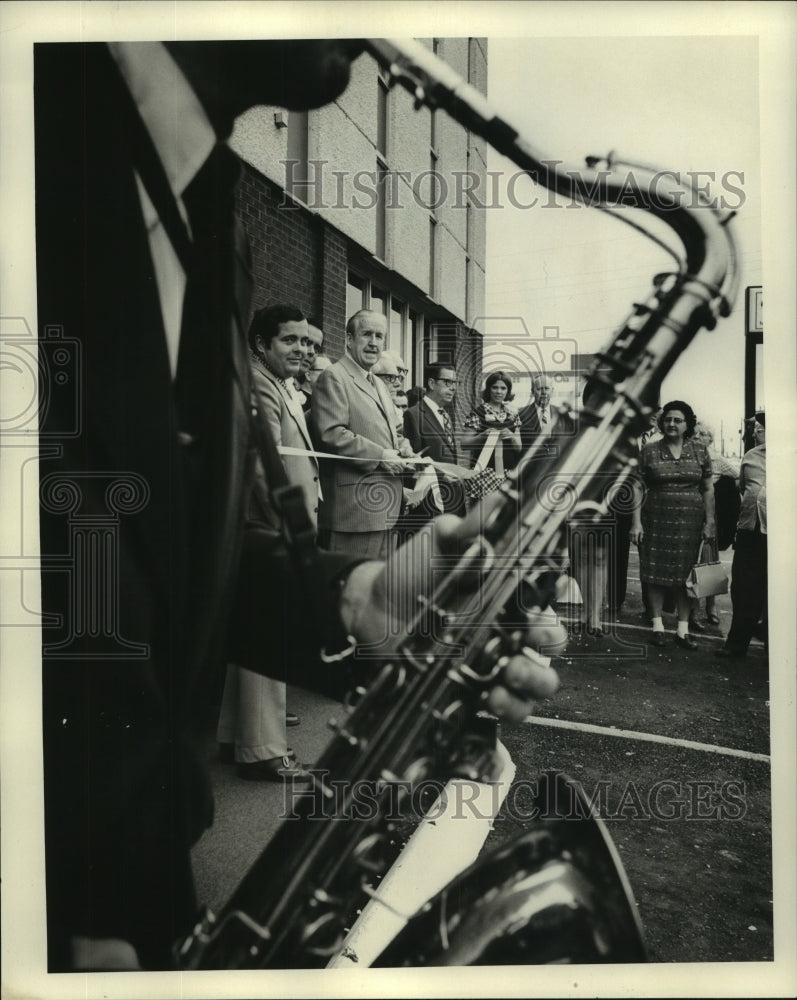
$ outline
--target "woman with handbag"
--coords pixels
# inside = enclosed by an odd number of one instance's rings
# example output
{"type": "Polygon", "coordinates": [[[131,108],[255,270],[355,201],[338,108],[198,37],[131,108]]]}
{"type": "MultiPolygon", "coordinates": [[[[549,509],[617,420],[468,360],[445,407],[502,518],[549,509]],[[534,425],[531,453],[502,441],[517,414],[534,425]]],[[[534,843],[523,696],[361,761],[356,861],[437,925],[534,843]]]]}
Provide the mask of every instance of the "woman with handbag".
{"type": "Polygon", "coordinates": [[[646,584],[652,619],[652,642],[659,648],[667,644],[661,615],[665,593],[670,587],[675,591],[678,621],[675,642],[684,649],[695,650],[697,643],[689,633],[689,621],[692,603],[684,585],[696,561],[701,538],[713,541],[716,535],[713,484],[711,462],[705,445],[693,439],[697,416],[685,401],[675,400],[663,406],[658,423],[663,438],[642,446],[639,461],[639,503],[635,505],[630,536],[639,548],[641,582],[646,584]]]}
{"type": "Polygon", "coordinates": [[[763,618],[763,638],[767,645],[766,620],[767,571],[767,532],[765,490],[766,484],[766,447],[765,414],[761,411],[755,415],[754,432],[755,447],[744,454],[741,462],[739,487],[742,492],[731,573],[731,597],[733,609],[732,623],[724,645],[715,655],[724,658],[741,658],[745,656],[751,639],[758,631],[763,618]]]}
{"type": "MultiPolygon", "coordinates": [[[[738,487],[740,470],[738,459],[731,459],[719,454],[714,447],[714,433],[708,425],[700,422],[696,425],[694,437],[705,445],[711,459],[717,530],[716,550],[724,552],[733,542],[740,506],[738,487]]],[[[699,599],[695,601],[689,623],[691,629],[698,632],[704,632],[707,624],[719,627],[720,619],[716,611],[714,596],[705,597],[705,623],[697,617],[700,604],[699,599]]]]}

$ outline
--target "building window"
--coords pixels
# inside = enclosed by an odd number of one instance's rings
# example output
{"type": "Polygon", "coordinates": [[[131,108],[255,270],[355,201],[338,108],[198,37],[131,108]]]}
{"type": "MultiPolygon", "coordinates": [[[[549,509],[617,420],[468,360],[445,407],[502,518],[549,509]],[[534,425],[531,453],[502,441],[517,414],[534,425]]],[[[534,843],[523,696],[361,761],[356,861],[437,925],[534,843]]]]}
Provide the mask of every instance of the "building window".
{"type": "Polygon", "coordinates": [[[387,72],[380,68],[377,83],[377,141],[376,146],[378,155],[386,160],[388,155],[388,118],[389,86],[387,72]]]}
{"type": "Polygon", "coordinates": [[[307,194],[309,143],[308,113],[304,111],[290,111],[288,117],[286,177],[285,188],[291,196],[306,203],[308,199],[307,194]]]}
{"type": "Polygon", "coordinates": [[[381,166],[378,158],[377,163],[377,197],[375,231],[375,255],[382,261],[386,261],[387,245],[387,211],[386,207],[388,196],[389,172],[385,167],[381,166]]]}
{"type": "Polygon", "coordinates": [[[435,271],[436,261],[437,220],[431,215],[429,227],[429,297],[434,299],[436,292],[435,271]]]}
{"type": "Polygon", "coordinates": [[[385,262],[387,254],[387,201],[389,177],[388,155],[389,151],[389,73],[380,66],[377,81],[377,117],[376,156],[377,195],[375,221],[375,255],[385,262]]]}
{"type": "Polygon", "coordinates": [[[378,288],[371,284],[370,287],[369,303],[368,308],[383,315],[387,316],[388,308],[388,293],[382,289],[378,288]]]}
{"type": "Polygon", "coordinates": [[[366,305],[366,281],[359,276],[349,271],[347,283],[347,320],[366,305]]]}
{"type": "Polygon", "coordinates": [[[410,370],[410,378],[415,378],[414,385],[418,381],[425,360],[421,357],[424,328],[424,315],[410,308],[406,300],[394,294],[388,289],[370,279],[350,270],[347,282],[347,319],[360,308],[367,308],[386,316],[388,324],[387,348],[400,354],[410,370]],[[414,361],[419,371],[415,371],[414,361]]]}

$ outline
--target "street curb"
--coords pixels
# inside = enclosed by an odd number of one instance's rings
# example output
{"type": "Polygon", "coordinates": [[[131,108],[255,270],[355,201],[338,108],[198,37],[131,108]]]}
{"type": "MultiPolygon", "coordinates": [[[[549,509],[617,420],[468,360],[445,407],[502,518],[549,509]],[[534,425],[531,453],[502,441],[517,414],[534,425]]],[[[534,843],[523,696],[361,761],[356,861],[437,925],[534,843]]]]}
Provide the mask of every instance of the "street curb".
{"type": "Polygon", "coordinates": [[[329,962],[327,968],[352,968],[353,963],[367,968],[403,928],[409,917],[475,860],[489,833],[515,775],[515,766],[506,748],[498,740],[496,750],[501,774],[490,784],[459,780],[448,781],[443,793],[427,812],[344,940],[342,948],[329,962]]]}

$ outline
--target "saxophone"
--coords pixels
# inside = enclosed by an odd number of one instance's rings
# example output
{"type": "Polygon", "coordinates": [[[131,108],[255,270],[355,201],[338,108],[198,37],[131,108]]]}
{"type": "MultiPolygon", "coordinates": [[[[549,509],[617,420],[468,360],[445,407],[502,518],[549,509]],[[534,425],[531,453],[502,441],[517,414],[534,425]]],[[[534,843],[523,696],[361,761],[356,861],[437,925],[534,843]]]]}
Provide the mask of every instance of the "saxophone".
{"type": "MultiPolygon", "coordinates": [[[[634,166],[636,207],[664,221],[682,241],[684,257],[674,273],[655,276],[652,294],[633,310],[589,371],[590,403],[581,412],[578,430],[553,454],[533,444],[501,487],[501,495],[466,551],[441,566],[429,595],[419,599],[394,653],[379,664],[371,680],[352,693],[347,714],[315,768],[314,793],[301,798],[219,913],[202,912],[192,933],[174,948],[180,969],[322,967],[339,951],[352,916],[390,860],[389,839],[396,791],[431,778],[484,778],[491,755],[490,733],[478,723],[483,694],[499,674],[505,657],[520,648],[529,610],[547,605],[561,570],[569,519],[597,517],[606,510],[607,492],[630,491],[638,436],[647,428],[662,379],[695,335],[731,312],[737,285],[734,243],[727,222],[699,190],[686,187],[657,192],[652,168],[590,158],[586,170],[568,170],[558,161],[543,158],[467,83],[418,42],[379,39],[365,47],[421,105],[442,109],[512,160],[538,183],[568,198],[612,212],[628,195],[627,177],[618,168],[634,166]],[[319,817],[319,804],[335,799],[335,818],[319,817]],[[373,808],[363,810],[357,790],[371,788],[373,808]]],[[[606,829],[564,777],[540,784],[543,807],[555,799],[560,805],[514,842],[472,866],[412,918],[375,963],[382,966],[644,961],[646,947],[630,888],[606,829]]]]}

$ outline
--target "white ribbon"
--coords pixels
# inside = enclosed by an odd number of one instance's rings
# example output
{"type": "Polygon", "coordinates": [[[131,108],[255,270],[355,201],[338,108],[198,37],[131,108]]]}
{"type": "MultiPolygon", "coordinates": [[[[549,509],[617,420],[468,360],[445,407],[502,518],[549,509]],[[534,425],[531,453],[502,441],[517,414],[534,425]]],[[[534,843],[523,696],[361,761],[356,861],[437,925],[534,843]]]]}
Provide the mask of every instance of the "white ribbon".
{"type": "MultiPolygon", "coordinates": [[[[332,453],[319,452],[314,450],[288,446],[278,445],[277,449],[279,453],[284,455],[312,457],[319,459],[329,459],[346,462],[377,463],[382,462],[383,458],[346,456],[332,453]]],[[[433,464],[431,459],[427,456],[408,459],[396,456],[384,460],[394,463],[407,463],[407,465],[422,465],[433,464]]]]}
{"type": "Polygon", "coordinates": [[[407,495],[407,500],[410,505],[414,505],[420,502],[430,490],[437,508],[442,513],[444,509],[437,473],[432,464],[428,464],[421,472],[416,479],[414,487],[407,495]]]}
{"type": "MultiPolygon", "coordinates": [[[[500,429],[491,429],[488,434],[481,452],[475,464],[475,471],[484,471],[499,442],[500,433],[500,429]]],[[[503,475],[503,463],[502,456],[503,448],[499,449],[500,455],[496,453],[496,470],[499,475],[503,475]],[[497,467],[500,463],[500,469],[497,467]]]]}

